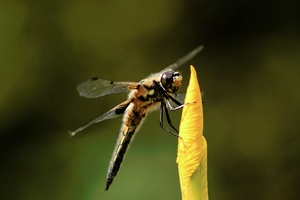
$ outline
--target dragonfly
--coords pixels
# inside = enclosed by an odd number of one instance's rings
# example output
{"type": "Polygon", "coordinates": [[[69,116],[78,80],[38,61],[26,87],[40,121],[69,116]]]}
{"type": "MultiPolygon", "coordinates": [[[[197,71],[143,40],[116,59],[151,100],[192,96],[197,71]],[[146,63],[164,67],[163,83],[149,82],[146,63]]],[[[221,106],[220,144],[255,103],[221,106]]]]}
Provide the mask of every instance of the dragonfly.
{"type": "Polygon", "coordinates": [[[178,137],[178,130],[173,126],[169,115],[168,110],[173,111],[182,108],[185,104],[180,103],[176,98],[176,94],[182,83],[183,78],[181,74],[175,70],[191,59],[203,49],[202,44],[174,63],[157,73],[152,74],[139,82],[116,82],[96,77],[97,78],[92,78],[78,85],[77,90],[80,96],[88,98],[96,98],[111,94],[124,93],[128,93],[128,99],[108,111],[97,118],[89,122],[85,125],[70,133],[73,136],[91,125],[109,119],[113,119],[123,114],[123,121],[117,142],[109,166],[106,182],[105,191],[107,191],[112,183],[119,170],[125,154],[133,137],[140,127],[147,114],[151,111],[159,108],[160,112],[160,127],[169,133],[178,137]],[[170,130],[163,125],[163,119],[165,116],[169,125],[176,133],[170,130]]]}

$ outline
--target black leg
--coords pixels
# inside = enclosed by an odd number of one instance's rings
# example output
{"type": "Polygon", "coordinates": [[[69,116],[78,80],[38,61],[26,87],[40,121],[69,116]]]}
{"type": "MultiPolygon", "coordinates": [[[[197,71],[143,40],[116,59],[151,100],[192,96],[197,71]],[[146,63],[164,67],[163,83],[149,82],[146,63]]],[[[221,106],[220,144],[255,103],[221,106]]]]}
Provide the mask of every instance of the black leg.
{"type": "Polygon", "coordinates": [[[168,110],[166,106],[164,106],[165,112],[166,117],[169,125],[178,133],[178,130],[173,126],[169,115],[168,110]]]}
{"type": "Polygon", "coordinates": [[[176,99],[170,95],[168,95],[168,98],[172,99],[170,100],[172,101],[179,106],[180,106],[184,105],[176,99]]]}
{"type": "Polygon", "coordinates": [[[180,137],[177,135],[179,134],[174,133],[168,129],[163,126],[163,117],[164,109],[165,109],[168,122],[173,129],[176,130],[177,133],[179,132],[173,127],[173,124],[172,126],[171,121],[167,111],[165,103],[162,100],[160,108],[160,124],[161,128],[162,128],[169,133],[177,137],[180,137]]]}
{"type": "Polygon", "coordinates": [[[168,105],[168,106],[170,110],[171,111],[175,111],[184,107],[186,104],[182,104],[176,107],[173,107],[168,99],[166,100],[168,105]]]}
{"type": "MultiPolygon", "coordinates": [[[[168,95],[169,99],[167,99],[167,102],[170,110],[173,111],[180,109],[189,104],[191,104],[189,103],[187,103],[183,104],[176,100],[176,99],[169,95],[169,97],[168,95]],[[176,107],[172,107],[171,102],[170,104],[170,100],[179,106],[176,107]]],[[[191,102],[191,103],[195,103],[196,102],[191,102]]]]}

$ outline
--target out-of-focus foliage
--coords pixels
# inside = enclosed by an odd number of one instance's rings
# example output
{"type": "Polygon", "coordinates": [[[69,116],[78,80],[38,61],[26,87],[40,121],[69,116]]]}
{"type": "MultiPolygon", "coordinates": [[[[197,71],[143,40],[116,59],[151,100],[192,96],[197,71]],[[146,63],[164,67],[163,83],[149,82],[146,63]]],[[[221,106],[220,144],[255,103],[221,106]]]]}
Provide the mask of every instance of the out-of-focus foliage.
{"type": "MultiPolygon", "coordinates": [[[[122,81],[137,81],[175,61],[200,44],[205,44],[205,50],[180,69],[188,81],[189,64],[196,66],[204,96],[204,134],[208,142],[208,172],[209,194],[211,199],[295,199],[299,197],[300,164],[300,129],[298,117],[300,113],[300,49],[299,2],[294,0],[282,1],[170,1],[61,1],[5,0],[0,3],[0,81],[0,116],[1,188],[0,199],[54,199],[58,200],[69,199],[180,199],[180,191],[175,160],[177,140],[159,128],[157,112],[150,114],[134,141],[119,173],[108,192],[104,192],[105,175],[122,119],[115,119],[95,125],[71,139],[66,132],[75,129],[126,99],[126,95],[109,96],[98,99],[81,99],[76,92],[77,84],[93,76],[122,81]]],[[[173,125],[179,124],[180,112],[172,112],[173,125]]]]}

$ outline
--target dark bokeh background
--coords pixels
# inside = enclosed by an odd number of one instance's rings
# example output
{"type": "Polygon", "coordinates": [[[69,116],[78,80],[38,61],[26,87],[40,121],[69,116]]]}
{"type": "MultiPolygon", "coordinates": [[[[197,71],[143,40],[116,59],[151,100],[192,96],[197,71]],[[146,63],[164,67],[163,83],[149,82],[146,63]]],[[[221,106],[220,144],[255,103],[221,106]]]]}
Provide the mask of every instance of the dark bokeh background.
{"type": "MultiPolygon", "coordinates": [[[[204,92],[205,136],[208,142],[208,171],[210,199],[261,199],[297,199],[300,194],[300,128],[299,121],[300,105],[300,25],[299,1],[267,1],[257,0],[238,1],[234,0],[170,1],[155,0],[147,1],[95,1],[55,1],[14,0],[0,2],[0,73],[1,88],[0,103],[0,161],[1,199],[15,199],[30,200],[34,199],[79,200],[114,199],[181,199],[175,159],[177,140],[159,128],[157,112],[150,114],[134,141],[119,173],[108,192],[104,192],[106,172],[119,130],[121,118],[106,121],[91,127],[73,138],[68,137],[67,131],[75,129],[127,98],[122,94],[95,99],[86,99],[79,97],[76,91],[77,84],[93,76],[98,76],[117,81],[138,81],[152,72],[159,71],[200,44],[205,44],[205,50],[181,69],[187,82],[189,75],[189,64],[193,64],[197,70],[201,88],[204,92]]],[[[179,124],[180,112],[173,112],[174,124],[179,124]]]]}

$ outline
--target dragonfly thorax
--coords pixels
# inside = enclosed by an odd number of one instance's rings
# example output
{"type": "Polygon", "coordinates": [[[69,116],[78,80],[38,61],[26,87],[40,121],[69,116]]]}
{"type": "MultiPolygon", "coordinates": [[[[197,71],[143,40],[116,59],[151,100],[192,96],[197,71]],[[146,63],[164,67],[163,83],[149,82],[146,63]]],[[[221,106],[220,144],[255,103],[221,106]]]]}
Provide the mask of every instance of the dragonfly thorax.
{"type": "Polygon", "coordinates": [[[163,72],[161,76],[160,83],[164,90],[168,92],[173,93],[177,92],[182,83],[183,77],[182,79],[182,75],[178,72],[175,72],[175,71],[171,69],[171,70],[163,72]]]}

